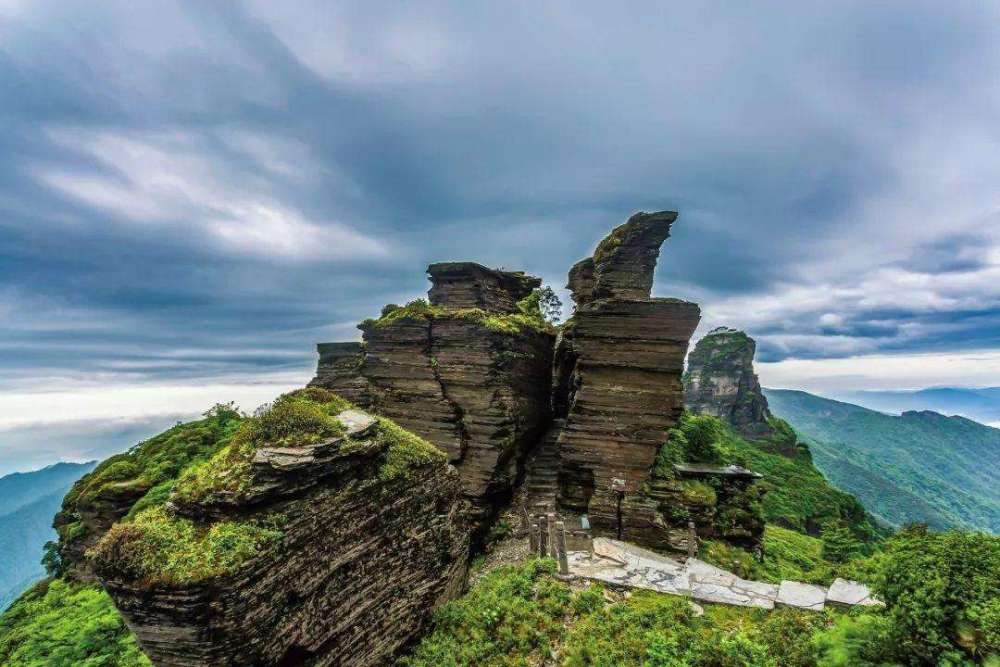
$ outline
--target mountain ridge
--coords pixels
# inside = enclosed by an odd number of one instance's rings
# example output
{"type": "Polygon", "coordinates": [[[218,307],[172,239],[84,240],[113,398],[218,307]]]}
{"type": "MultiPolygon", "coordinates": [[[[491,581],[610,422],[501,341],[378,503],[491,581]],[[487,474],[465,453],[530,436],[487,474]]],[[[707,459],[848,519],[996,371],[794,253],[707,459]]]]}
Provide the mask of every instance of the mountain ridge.
{"type": "Polygon", "coordinates": [[[961,416],[949,416],[928,410],[913,410],[891,415],[840,400],[821,397],[802,390],[764,389],[774,412],[788,421],[809,445],[818,468],[837,486],[858,496],[871,512],[894,527],[913,522],[926,523],[934,529],[960,528],[1000,532],[1000,494],[994,488],[991,472],[1000,464],[1000,430],[961,416]]]}

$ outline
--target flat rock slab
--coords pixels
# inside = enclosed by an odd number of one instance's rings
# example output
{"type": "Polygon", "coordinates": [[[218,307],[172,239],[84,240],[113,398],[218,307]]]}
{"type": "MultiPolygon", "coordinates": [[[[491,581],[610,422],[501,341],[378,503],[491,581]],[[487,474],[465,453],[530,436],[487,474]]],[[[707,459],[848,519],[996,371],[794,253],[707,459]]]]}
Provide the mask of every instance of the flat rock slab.
{"type": "Polygon", "coordinates": [[[780,585],[776,601],[778,605],[820,611],[824,609],[827,592],[825,588],[805,583],[783,580],[780,585]]]}
{"type": "Polygon", "coordinates": [[[359,410],[349,409],[337,414],[336,419],[342,423],[346,429],[346,434],[350,437],[354,437],[363,434],[374,426],[376,420],[372,415],[359,410]]]}
{"type": "Polygon", "coordinates": [[[870,589],[862,584],[838,578],[829,589],[820,586],[785,580],[780,585],[742,579],[735,574],[695,558],[689,558],[683,562],[621,541],[597,537],[593,541],[593,557],[587,552],[572,551],[568,555],[570,572],[577,576],[617,586],[651,590],[658,592],[689,597],[700,602],[766,609],[782,606],[818,611],[822,611],[827,603],[870,606],[884,604],[871,597],[870,589]]]}
{"type": "Polygon", "coordinates": [[[871,593],[869,588],[863,584],[841,578],[837,578],[830,587],[827,593],[826,602],[846,605],[877,606],[882,606],[885,604],[872,597],[871,593]]]}

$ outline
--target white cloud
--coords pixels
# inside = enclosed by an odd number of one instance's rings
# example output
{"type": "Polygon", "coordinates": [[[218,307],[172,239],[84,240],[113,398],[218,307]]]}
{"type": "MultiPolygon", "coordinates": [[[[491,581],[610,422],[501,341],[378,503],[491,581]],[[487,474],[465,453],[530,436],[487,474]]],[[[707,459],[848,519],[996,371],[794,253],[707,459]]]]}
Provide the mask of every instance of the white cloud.
{"type": "Polygon", "coordinates": [[[919,389],[931,386],[995,386],[1000,380],[1000,350],[984,350],[954,353],[906,354],[881,354],[863,355],[834,359],[788,359],[778,362],[755,364],[763,386],[774,388],[793,388],[816,392],[868,389],[919,389]]]}
{"type": "Polygon", "coordinates": [[[389,249],[386,243],[335,221],[309,219],[293,205],[277,199],[269,180],[275,173],[299,175],[314,167],[300,144],[240,133],[227,135],[234,145],[256,161],[260,169],[244,174],[228,174],[226,162],[214,160],[198,135],[182,132],[128,133],[71,129],[52,131],[53,140],[96,161],[100,166],[85,170],[39,165],[34,169],[40,181],[78,200],[113,213],[138,225],[191,225],[194,233],[228,252],[284,260],[330,260],[388,256],[389,249]]]}
{"type": "Polygon", "coordinates": [[[234,401],[243,409],[249,411],[283,393],[302,386],[301,378],[270,378],[264,375],[261,383],[230,384],[215,382],[192,384],[154,383],[137,385],[123,384],[104,386],[93,386],[88,383],[66,386],[54,391],[6,391],[0,395],[0,429],[35,425],[42,427],[47,424],[83,420],[135,419],[166,415],[198,415],[216,403],[234,401]]]}

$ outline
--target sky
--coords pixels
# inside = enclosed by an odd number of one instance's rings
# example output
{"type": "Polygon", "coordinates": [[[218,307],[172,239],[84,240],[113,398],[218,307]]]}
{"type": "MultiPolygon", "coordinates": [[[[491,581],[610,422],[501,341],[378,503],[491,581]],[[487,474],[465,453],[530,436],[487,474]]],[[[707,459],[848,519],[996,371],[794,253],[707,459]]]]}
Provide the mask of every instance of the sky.
{"type": "Polygon", "coordinates": [[[816,391],[1000,385],[1000,93],[1000,5],[980,2],[506,2],[104,2],[0,0],[0,318],[0,473],[105,455],[223,400],[250,408],[310,379],[316,341],[357,339],[356,321],[426,292],[426,263],[467,259],[527,271],[562,289],[569,266],[636,210],[677,210],[681,214],[661,255],[653,294],[697,300],[704,310],[699,335],[719,324],[743,328],[756,338],[763,384],[816,391]]]}

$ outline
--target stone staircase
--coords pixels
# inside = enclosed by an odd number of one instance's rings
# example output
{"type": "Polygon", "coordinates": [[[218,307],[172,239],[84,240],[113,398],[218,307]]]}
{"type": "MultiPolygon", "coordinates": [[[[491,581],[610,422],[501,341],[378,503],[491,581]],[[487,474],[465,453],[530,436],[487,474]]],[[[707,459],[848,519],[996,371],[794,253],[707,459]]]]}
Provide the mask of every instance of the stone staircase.
{"type": "Polygon", "coordinates": [[[558,473],[560,464],[557,440],[560,432],[565,424],[565,420],[556,418],[528,462],[525,484],[527,491],[527,509],[530,514],[541,514],[557,511],[556,504],[558,489],[558,473]]]}

